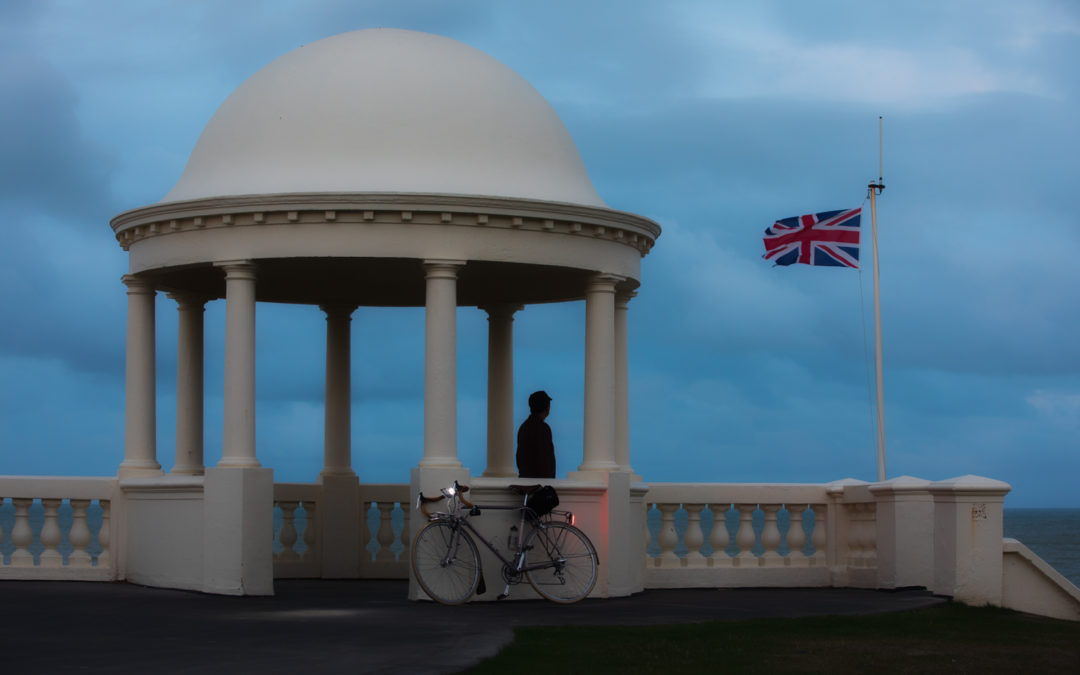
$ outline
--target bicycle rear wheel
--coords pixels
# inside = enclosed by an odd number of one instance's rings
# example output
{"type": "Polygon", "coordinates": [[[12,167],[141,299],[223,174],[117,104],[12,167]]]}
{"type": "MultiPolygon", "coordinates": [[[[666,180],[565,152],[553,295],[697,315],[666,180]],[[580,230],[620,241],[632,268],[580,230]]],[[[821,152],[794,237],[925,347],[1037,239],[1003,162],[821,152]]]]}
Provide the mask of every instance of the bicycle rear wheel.
{"type": "Polygon", "coordinates": [[[543,597],[554,602],[567,604],[576,602],[587,596],[596,583],[598,558],[595,548],[585,534],[567,523],[553,522],[534,529],[527,543],[531,548],[526,551],[526,566],[544,565],[534,569],[526,569],[525,575],[534,589],[543,597]]]}
{"type": "Polygon", "coordinates": [[[479,555],[476,547],[470,536],[462,529],[447,521],[433,521],[419,531],[413,544],[411,558],[414,575],[423,590],[433,599],[440,603],[450,605],[461,604],[470,598],[476,590],[480,575],[479,555]]]}

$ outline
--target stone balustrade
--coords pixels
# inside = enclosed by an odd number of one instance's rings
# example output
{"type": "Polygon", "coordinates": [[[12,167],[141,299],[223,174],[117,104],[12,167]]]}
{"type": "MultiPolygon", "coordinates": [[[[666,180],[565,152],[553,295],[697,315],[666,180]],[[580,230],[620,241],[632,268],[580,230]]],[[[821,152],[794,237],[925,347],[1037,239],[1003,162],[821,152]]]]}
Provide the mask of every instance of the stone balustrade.
{"type": "Polygon", "coordinates": [[[853,585],[863,585],[848,572],[849,566],[873,575],[876,567],[875,503],[861,482],[840,483],[834,484],[728,484],[650,483],[646,501],[651,505],[646,517],[646,587],[834,586],[839,575],[853,585]]]}
{"type": "Polygon", "coordinates": [[[374,484],[362,484],[360,488],[363,537],[361,541],[364,546],[360,556],[360,578],[408,578],[410,536],[409,523],[411,511],[408,485],[374,484]]]}
{"type": "Polygon", "coordinates": [[[113,551],[115,547],[112,506],[117,492],[116,478],[52,477],[0,476],[0,579],[101,581],[118,579],[118,572],[113,551]]]}
{"type": "Polygon", "coordinates": [[[322,576],[321,554],[322,550],[319,503],[321,488],[318,484],[278,483],[274,485],[275,535],[273,545],[274,578],[317,578],[322,576]]]}
{"type": "MultiPolygon", "coordinates": [[[[274,578],[321,578],[327,576],[324,563],[327,559],[347,556],[344,542],[327,540],[323,535],[323,486],[316,483],[279,483],[274,486],[275,531],[274,542],[274,578]]],[[[360,484],[357,506],[360,526],[355,535],[360,544],[356,578],[408,578],[409,518],[409,485],[360,484]]]]}

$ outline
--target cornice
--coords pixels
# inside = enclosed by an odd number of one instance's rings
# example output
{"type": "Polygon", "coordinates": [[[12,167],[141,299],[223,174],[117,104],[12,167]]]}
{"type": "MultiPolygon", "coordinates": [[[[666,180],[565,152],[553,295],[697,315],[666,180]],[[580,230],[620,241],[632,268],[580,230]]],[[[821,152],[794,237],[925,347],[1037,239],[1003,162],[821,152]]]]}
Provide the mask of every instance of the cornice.
{"type": "Polygon", "coordinates": [[[192,230],[271,225],[338,224],[344,225],[387,224],[407,226],[415,224],[510,229],[606,239],[636,248],[643,257],[650,251],[661,231],[660,225],[651,220],[631,213],[610,209],[555,202],[495,197],[408,193],[289,193],[285,194],[232,196],[155,204],[119,213],[110,222],[120,246],[126,250],[134,243],[145,238],[192,230]]]}

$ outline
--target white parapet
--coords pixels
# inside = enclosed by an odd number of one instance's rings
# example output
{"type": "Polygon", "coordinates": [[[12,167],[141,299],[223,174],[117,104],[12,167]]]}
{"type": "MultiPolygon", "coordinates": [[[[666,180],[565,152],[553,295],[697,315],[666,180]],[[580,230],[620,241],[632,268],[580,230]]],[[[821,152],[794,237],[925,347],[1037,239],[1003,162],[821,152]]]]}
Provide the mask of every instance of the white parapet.
{"type": "Polygon", "coordinates": [[[1080,589],[1020,542],[1006,537],[1003,542],[1002,606],[1019,611],[1073,621],[1080,621],[1080,589]]]}
{"type": "MultiPolygon", "coordinates": [[[[0,481],[0,506],[7,499],[11,499],[15,515],[6,542],[14,547],[6,562],[0,555],[0,579],[29,580],[111,581],[123,577],[122,568],[117,562],[113,522],[118,515],[122,521],[122,501],[115,477],[1,476],[0,481]],[[43,512],[43,522],[39,532],[35,534],[31,525],[31,508],[40,508],[43,512]],[[65,558],[61,546],[65,534],[72,549],[65,558]],[[71,526],[62,529],[69,508],[71,526]],[[92,529],[88,522],[88,514],[95,523],[92,529]],[[35,500],[40,500],[40,506],[34,507],[35,500]]],[[[0,541],[4,541],[4,532],[0,529],[0,541]]]]}

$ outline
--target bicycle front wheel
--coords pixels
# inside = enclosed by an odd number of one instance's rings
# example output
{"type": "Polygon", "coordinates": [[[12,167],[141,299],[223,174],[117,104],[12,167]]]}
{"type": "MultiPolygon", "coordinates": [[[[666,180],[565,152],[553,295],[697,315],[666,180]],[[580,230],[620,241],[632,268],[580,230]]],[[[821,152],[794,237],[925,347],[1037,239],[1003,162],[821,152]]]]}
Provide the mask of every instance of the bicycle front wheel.
{"type": "Polygon", "coordinates": [[[470,598],[476,590],[480,575],[479,555],[476,547],[470,536],[463,529],[445,521],[433,521],[419,531],[413,543],[411,557],[414,575],[423,590],[433,599],[440,603],[450,605],[461,604],[470,598]]]}
{"type": "Polygon", "coordinates": [[[567,604],[576,602],[587,596],[595,584],[597,577],[598,556],[593,545],[586,535],[576,528],[566,523],[554,522],[534,529],[527,544],[530,548],[526,552],[526,577],[534,589],[543,597],[554,602],[567,604]]]}

